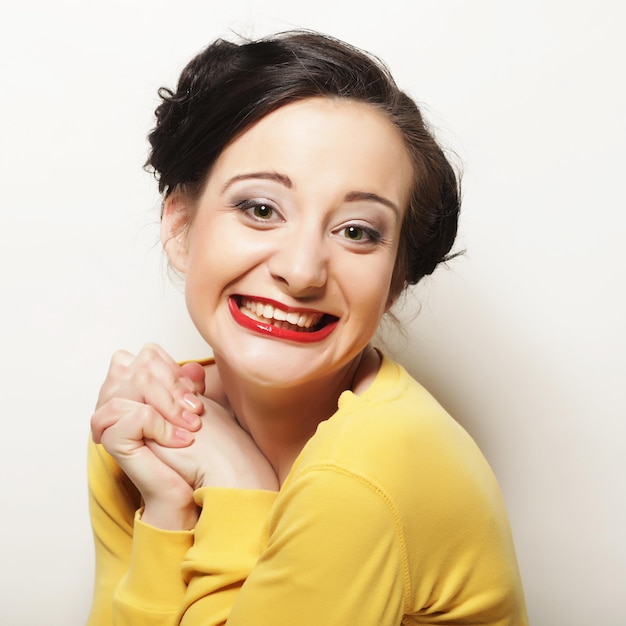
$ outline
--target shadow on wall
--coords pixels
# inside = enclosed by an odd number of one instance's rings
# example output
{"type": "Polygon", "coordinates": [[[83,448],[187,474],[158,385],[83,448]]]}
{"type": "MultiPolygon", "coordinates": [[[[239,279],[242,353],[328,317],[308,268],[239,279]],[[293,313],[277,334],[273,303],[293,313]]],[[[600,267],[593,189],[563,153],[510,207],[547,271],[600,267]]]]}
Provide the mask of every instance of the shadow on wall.
{"type": "MultiPolygon", "coordinates": [[[[405,366],[408,371],[429,390],[477,442],[493,468],[501,486],[511,522],[528,601],[530,620],[535,626],[552,626],[558,623],[580,624],[580,606],[574,598],[619,597],[619,574],[610,575],[610,568],[626,562],[623,536],[619,520],[624,518],[623,488],[618,485],[619,448],[612,434],[611,416],[598,412],[598,403],[586,384],[595,374],[588,371],[584,353],[576,354],[577,348],[562,349],[561,340],[571,344],[569,337],[561,338],[549,319],[500,297],[498,290],[455,266],[455,270],[438,271],[435,278],[417,286],[394,311],[401,323],[385,322],[379,344],[405,366]]],[[[605,606],[606,618],[597,617],[596,623],[616,623],[615,607],[605,606]]]]}

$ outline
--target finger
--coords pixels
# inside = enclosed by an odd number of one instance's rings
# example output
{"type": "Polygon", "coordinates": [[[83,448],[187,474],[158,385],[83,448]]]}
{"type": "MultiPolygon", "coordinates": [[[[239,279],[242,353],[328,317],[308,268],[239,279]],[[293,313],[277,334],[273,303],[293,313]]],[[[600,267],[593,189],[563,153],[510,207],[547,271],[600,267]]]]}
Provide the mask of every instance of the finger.
{"type": "Polygon", "coordinates": [[[101,443],[102,435],[105,430],[111,427],[127,415],[134,411],[138,412],[143,410],[144,405],[135,401],[124,398],[115,397],[105,403],[97,409],[91,417],[90,422],[92,438],[95,443],[101,443]]]}
{"type": "Polygon", "coordinates": [[[136,357],[129,352],[122,350],[118,350],[112,355],[105,380],[100,390],[96,406],[96,409],[114,396],[121,383],[126,380],[128,369],[136,357]]]}
{"type": "Polygon", "coordinates": [[[129,379],[119,390],[120,395],[133,398],[152,406],[167,420],[174,424],[188,429],[195,430],[200,427],[200,420],[198,416],[203,411],[203,406],[200,400],[193,391],[194,385],[177,363],[166,354],[162,354],[153,345],[142,349],[132,366],[129,379]]]}
{"type": "MultiPolygon", "coordinates": [[[[199,385],[191,380],[180,366],[157,344],[146,344],[135,357],[125,352],[116,353],[111,369],[110,377],[113,381],[103,394],[97,408],[114,396],[122,397],[151,405],[166,419],[176,425],[193,430],[200,428],[200,421],[193,416],[202,413],[203,407],[201,402],[194,392],[199,385]]],[[[193,377],[198,378],[197,369],[191,369],[193,377]]]]}
{"type": "Polygon", "coordinates": [[[181,396],[188,392],[192,394],[202,390],[204,383],[204,369],[198,363],[190,363],[187,369],[179,364],[157,344],[151,343],[145,345],[135,359],[131,368],[132,372],[144,373],[152,371],[154,377],[159,380],[177,396],[181,396]]]}
{"type": "Polygon", "coordinates": [[[130,423],[135,425],[145,423],[146,427],[145,434],[140,436],[136,430],[129,430],[140,438],[147,437],[155,439],[165,446],[174,446],[189,445],[193,440],[192,432],[198,429],[202,424],[200,418],[194,414],[185,412],[183,418],[189,425],[182,427],[167,421],[152,406],[124,398],[116,397],[107,402],[93,414],[90,421],[92,437],[95,443],[102,443],[103,433],[120,422],[130,423]],[[195,420],[200,421],[200,426],[196,427],[195,420]],[[161,430],[154,430],[158,426],[161,430]]]}
{"type": "Polygon", "coordinates": [[[108,411],[97,412],[92,419],[92,434],[96,443],[102,443],[109,452],[116,456],[128,456],[134,454],[139,448],[143,447],[146,439],[152,440],[165,447],[186,447],[193,442],[195,436],[191,432],[173,425],[166,420],[151,406],[123,399],[116,399],[112,401],[108,411]]]}
{"type": "Polygon", "coordinates": [[[145,445],[155,456],[158,459],[180,475],[194,489],[200,486],[200,467],[192,452],[193,448],[176,448],[163,446],[152,440],[146,440],[145,445]]]}

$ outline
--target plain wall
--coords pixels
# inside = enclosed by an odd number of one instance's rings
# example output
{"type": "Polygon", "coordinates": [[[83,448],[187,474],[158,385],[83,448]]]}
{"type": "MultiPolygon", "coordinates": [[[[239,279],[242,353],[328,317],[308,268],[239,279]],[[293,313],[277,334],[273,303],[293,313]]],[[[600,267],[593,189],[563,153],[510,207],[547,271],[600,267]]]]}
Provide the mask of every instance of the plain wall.
{"type": "Polygon", "coordinates": [[[2,529],[0,537],[0,623],[15,626],[83,624],[89,607],[93,574],[93,553],[86,498],[85,452],[90,416],[112,352],[122,347],[135,352],[147,341],[158,341],[177,359],[205,356],[207,352],[186,317],[180,289],[168,279],[158,243],[158,197],[153,179],[142,170],[158,86],[173,84],[184,63],[213,38],[234,32],[255,36],[292,27],[317,28],[374,52],[389,63],[400,85],[424,105],[424,114],[464,166],[464,207],[458,246],[467,253],[423,282],[404,302],[404,337],[393,331],[388,346],[475,437],[498,476],[509,511],[533,626],[626,625],[625,400],[625,347],[624,246],[626,226],[623,186],[625,164],[624,7],[618,0],[525,2],[418,0],[376,2],[206,1],[31,1],[3,8],[0,23],[0,266],[2,274],[0,404],[2,423],[0,442],[2,529]]]}

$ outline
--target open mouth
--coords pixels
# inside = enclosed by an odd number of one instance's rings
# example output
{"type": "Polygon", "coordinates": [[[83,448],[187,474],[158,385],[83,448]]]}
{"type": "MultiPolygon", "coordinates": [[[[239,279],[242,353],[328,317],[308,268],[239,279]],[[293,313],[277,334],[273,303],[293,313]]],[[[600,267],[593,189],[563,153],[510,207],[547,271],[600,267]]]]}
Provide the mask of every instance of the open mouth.
{"type": "Polygon", "coordinates": [[[234,318],[240,325],[257,332],[277,338],[300,342],[308,342],[319,341],[325,338],[334,330],[338,321],[338,317],[310,310],[302,309],[283,308],[276,302],[264,299],[253,299],[243,296],[234,296],[229,299],[229,307],[234,318]]]}

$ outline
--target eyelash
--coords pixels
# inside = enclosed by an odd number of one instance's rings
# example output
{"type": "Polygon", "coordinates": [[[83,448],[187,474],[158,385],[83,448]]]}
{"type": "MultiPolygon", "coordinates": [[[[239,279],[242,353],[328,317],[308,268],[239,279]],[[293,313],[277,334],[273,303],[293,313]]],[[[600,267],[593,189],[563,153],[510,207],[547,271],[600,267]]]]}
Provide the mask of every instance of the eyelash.
{"type": "MultiPolygon", "coordinates": [[[[362,225],[354,224],[348,224],[334,231],[338,234],[344,233],[344,239],[349,242],[364,246],[385,243],[383,236],[379,231],[374,228],[362,225]],[[346,235],[349,229],[354,229],[362,232],[365,239],[352,239],[346,235]]],[[[239,202],[232,203],[232,206],[248,216],[252,220],[258,223],[269,222],[274,215],[281,217],[279,212],[271,203],[257,200],[246,199],[239,202]],[[254,210],[263,207],[267,208],[271,213],[266,217],[259,217],[254,214],[254,210]]]]}
{"type": "Polygon", "coordinates": [[[249,215],[250,218],[258,222],[270,221],[270,218],[275,214],[279,215],[277,210],[270,203],[256,200],[245,200],[235,203],[232,205],[243,213],[249,215]],[[254,210],[261,207],[266,207],[272,213],[267,217],[259,217],[254,214],[254,210]]]}
{"type": "Polygon", "coordinates": [[[349,241],[364,245],[368,243],[376,244],[381,242],[383,238],[380,232],[373,228],[361,225],[349,224],[338,229],[337,233],[344,233],[344,238],[349,241]],[[352,239],[346,235],[349,229],[354,229],[362,232],[366,238],[366,240],[358,239],[352,239]]]}

